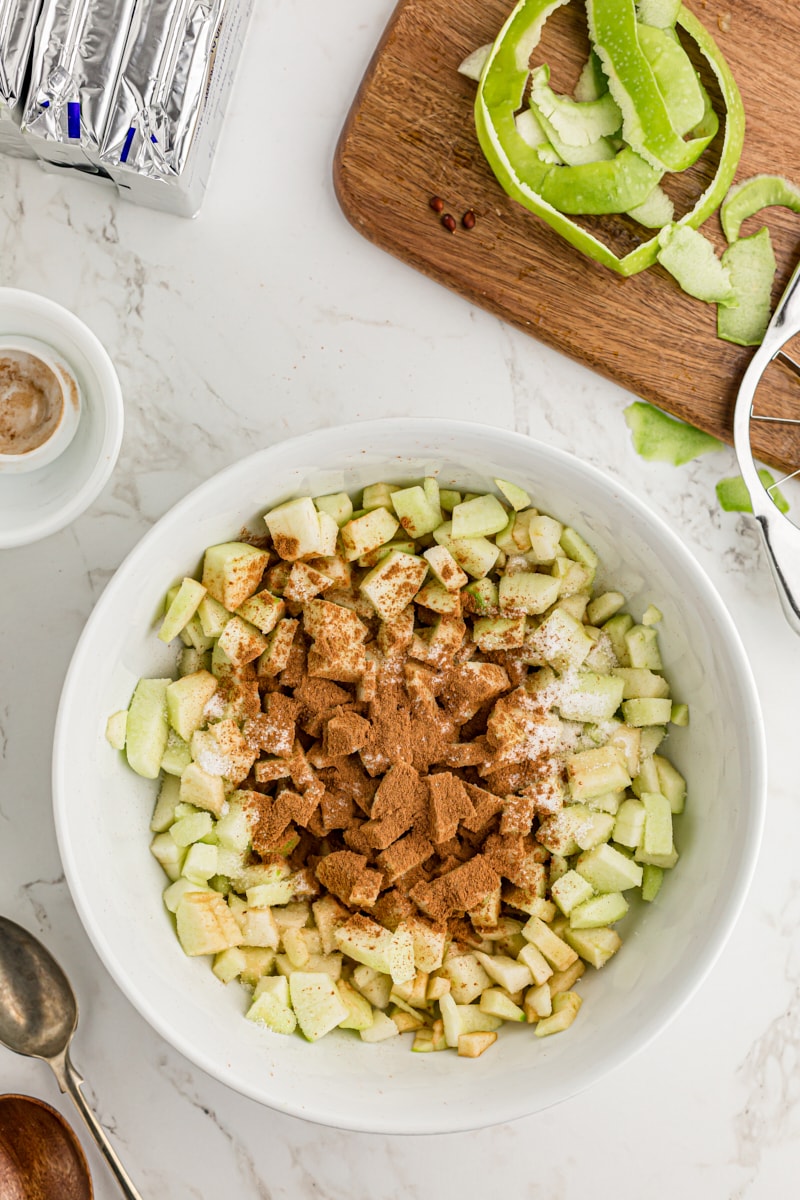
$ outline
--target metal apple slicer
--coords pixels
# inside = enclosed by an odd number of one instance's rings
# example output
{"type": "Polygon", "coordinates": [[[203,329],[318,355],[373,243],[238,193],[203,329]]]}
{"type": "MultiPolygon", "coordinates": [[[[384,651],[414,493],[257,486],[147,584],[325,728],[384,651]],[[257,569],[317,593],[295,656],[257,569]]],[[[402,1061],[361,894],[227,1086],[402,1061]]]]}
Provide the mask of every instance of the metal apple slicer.
{"type": "Polygon", "coordinates": [[[770,363],[778,362],[798,376],[798,388],[800,388],[800,363],[783,349],[800,332],[800,263],[795,270],[770,322],[762,342],[752,359],[741,383],[734,412],[734,445],[740,469],[751,499],[754,518],[759,526],[786,618],[791,628],[800,636],[800,529],[778,509],[771,495],[772,491],[787,480],[800,477],[800,465],[767,489],[762,483],[754,461],[751,444],[751,424],[768,421],[797,427],[800,434],[800,398],[794,416],[759,414],[756,393],[770,363]]]}

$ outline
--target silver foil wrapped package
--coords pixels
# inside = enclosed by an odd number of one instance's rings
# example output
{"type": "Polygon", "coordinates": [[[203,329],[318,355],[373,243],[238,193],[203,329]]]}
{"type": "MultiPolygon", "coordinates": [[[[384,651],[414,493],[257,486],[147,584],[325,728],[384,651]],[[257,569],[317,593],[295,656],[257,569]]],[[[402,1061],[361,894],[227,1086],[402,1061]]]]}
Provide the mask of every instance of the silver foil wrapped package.
{"type": "Polygon", "coordinates": [[[140,0],[126,45],[102,149],[101,164],[116,182],[122,196],[132,202],[189,217],[197,213],[204,195],[226,105],[254,0],[140,0]]]}
{"type": "Polygon", "coordinates": [[[31,76],[22,124],[23,135],[39,157],[46,162],[93,171],[98,171],[100,149],[119,68],[136,0],[44,0],[31,61],[31,76]]]}
{"type": "Polygon", "coordinates": [[[25,95],[25,87],[37,19],[41,6],[41,0],[0,0],[0,151],[18,156],[33,157],[33,153],[24,140],[20,131],[25,95]]]}

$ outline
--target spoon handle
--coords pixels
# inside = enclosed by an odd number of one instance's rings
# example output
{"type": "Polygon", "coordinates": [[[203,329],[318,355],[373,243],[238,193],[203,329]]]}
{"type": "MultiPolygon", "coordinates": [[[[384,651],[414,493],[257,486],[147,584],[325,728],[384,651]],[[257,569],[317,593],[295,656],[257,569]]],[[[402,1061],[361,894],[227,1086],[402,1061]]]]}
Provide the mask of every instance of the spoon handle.
{"type": "Polygon", "coordinates": [[[117,1182],[124,1197],[128,1200],[143,1200],[141,1194],[134,1185],[113,1148],[105,1131],[84,1097],[81,1087],[83,1080],[74,1067],[67,1052],[58,1059],[50,1060],[50,1064],[57,1078],[61,1091],[69,1094],[107,1163],[117,1182]]]}

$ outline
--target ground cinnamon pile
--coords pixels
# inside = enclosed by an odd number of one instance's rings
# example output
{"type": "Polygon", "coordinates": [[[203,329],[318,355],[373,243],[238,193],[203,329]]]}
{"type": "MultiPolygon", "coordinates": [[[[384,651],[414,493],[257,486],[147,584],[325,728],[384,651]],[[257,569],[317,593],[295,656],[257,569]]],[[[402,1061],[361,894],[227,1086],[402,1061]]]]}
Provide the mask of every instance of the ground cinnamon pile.
{"type": "Polygon", "coordinates": [[[419,912],[460,939],[484,935],[488,913],[511,909],[545,893],[547,852],[534,838],[538,820],[558,810],[563,786],[557,722],[523,686],[527,668],[509,653],[480,654],[470,635],[469,616],[439,616],[412,602],[394,621],[380,622],[353,582],[326,578],[326,560],[319,559],[312,573],[268,572],[273,589],[283,588],[295,633],[281,670],[256,674],[252,667],[226,678],[226,704],[243,705],[243,744],[257,758],[242,784],[256,858],[269,861],[278,854],[302,875],[307,894],[328,892],[352,912],[365,914],[388,929],[419,912]],[[298,603],[303,586],[318,589],[314,598],[298,603]],[[253,687],[259,690],[262,711],[253,712],[253,687]]]}

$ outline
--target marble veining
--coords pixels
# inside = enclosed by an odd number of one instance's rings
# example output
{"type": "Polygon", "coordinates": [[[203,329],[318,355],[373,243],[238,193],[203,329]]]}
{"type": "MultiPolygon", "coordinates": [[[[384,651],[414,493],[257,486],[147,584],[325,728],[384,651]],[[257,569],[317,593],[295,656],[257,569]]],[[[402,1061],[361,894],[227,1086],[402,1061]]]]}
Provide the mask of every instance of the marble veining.
{"type": "MultiPolygon", "coordinates": [[[[637,459],[622,418],[629,396],[377,251],[348,227],[333,198],[329,166],[338,131],[392,2],[298,5],[272,0],[255,14],[204,211],[194,223],[122,205],[104,188],[45,174],[28,162],[0,161],[0,259],[3,283],[45,293],[73,308],[99,334],[118,366],[126,401],[126,434],[118,467],[101,497],[75,525],[37,545],[3,553],[0,571],[0,910],[42,935],[69,973],[82,1009],[73,1056],[143,1195],[161,1200],[424,1200],[512,1195],[522,1200],[671,1198],[677,1185],[688,1200],[755,1199],[794,1194],[800,1158],[800,941],[800,866],[796,753],[800,648],[782,618],[757,534],[747,518],[719,512],[713,485],[736,468],[727,448],[678,469],[637,459]],[[579,454],[625,483],[673,527],[709,572],[730,608],[752,661],[765,711],[770,753],[770,804],[764,847],[750,899],[729,945],[700,993],[655,1043],[594,1089],[534,1118],[469,1135],[407,1139],[339,1133],[268,1111],[208,1078],[169,1048],[124,999],[98,960],[74,912],[60,866],[50,814],[49,751],[61,681],[86,617],[121,559],[165,510],[199,482],[252,450],[308,428],[383,415],[432,415],[485,421],[533,435],[579,454]]],[[[29,1092],[53,1102],[77,1125],[45,1067],[0,1050],[2,1090],[29,1092]]],[[[86,1136],[98,1200],[117,1194],[86,1136]]],[[[789,485],[797,507],[800,485],[789,485]]]]}

